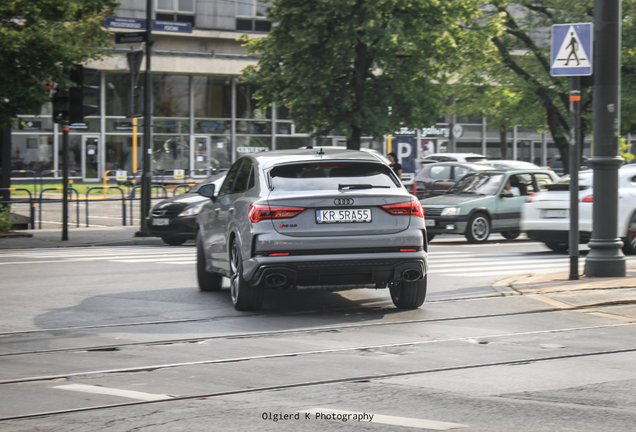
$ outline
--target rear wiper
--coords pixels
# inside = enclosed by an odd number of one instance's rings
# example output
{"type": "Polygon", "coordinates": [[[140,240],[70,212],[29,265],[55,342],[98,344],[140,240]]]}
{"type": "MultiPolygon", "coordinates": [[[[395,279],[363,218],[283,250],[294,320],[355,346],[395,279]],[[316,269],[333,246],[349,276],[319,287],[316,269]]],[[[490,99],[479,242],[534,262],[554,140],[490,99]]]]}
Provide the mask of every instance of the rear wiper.
{"type": "Polygon", "coordinates": [[[338,187],[339,190],[345,190],[362,189],[383,188],[390,188],[390,186],[377,185],[365,184],[339,184],[338,187]]]}

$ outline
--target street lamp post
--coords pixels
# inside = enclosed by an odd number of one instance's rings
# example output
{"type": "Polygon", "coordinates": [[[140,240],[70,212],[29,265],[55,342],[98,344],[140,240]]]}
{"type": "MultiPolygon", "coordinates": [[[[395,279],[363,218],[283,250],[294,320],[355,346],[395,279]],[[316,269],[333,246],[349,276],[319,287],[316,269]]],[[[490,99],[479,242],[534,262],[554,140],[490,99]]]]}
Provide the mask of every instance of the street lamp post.
{"type": "Polygon", "coordinates": [[[620,34],[621,0],[595,0],[594,11],[594,30],[597,47],[594,63],[595,79],[593,93],[593,123],[594,153],[588,164],[594,169],[593,186],[594,190],[593,205],[593,220],[592,237],[589,243],[590,251],[586,260],[585,274],[589,277],[626,277],[626,261],[621,249],[623,244],[617,234],[618,182],[618,170],[623,161],[618,152],[618,142],[620,131],[620,59],[621,43],[620,34]]]}

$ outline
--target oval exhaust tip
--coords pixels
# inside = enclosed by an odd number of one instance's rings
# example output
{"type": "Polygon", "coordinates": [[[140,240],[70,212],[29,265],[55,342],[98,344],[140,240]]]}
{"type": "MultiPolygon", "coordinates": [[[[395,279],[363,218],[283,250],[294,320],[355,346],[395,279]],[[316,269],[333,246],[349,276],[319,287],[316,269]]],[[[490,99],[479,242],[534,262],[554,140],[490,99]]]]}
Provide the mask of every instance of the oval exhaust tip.
{"type": "Polygon", "coordinates": [[[405,270],[402,275],[403,279],[408,282],[412,282],[416,281],[421,278],[421,273],[417,270],[409,269],[411,270],[405,270]]]}

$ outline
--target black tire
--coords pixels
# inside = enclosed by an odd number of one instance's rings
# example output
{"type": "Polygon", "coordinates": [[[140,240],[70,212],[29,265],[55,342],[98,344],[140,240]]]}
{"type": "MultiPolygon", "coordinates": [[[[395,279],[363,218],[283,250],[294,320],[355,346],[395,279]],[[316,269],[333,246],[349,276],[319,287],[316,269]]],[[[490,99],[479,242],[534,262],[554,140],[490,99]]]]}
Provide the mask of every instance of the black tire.
{"type": "Polygon", "coordinates": [[[627,235],[624,241],[624,245],[622,249],[625,254],[632,255],[636,254],[636,212],[631,218],[628,227],[627,235]]]}
{"type": "Polygon", "coordinates": [[[512,240],[517,238],[520,236],[521,232],[520,230],[514,230],[512,231],[505,231],[501,232],[501,234],[504,238],[508,240],[512,240]]]}
{"type": "Polygon", "coordinates": [[[433,240],[435,238],[436,234],[433,234],[427,233],[427,241],[429,242],[433,240]]]}
{"type": "Polygon", "coordinates": [[[219,291],[222,287],[222,275],[217,273],[211,273],[206,271],[205,266],[205,258],[201,239],[198,233],[196,242],[197,250],[197,277],[199,289],[202,291],[219,291]]]}
{"type": "Polygon", "coordinates": [[[545,243],[546,246],[553,251],[559,253],[563,253],[567,252],[569,248],[569,244],[559,243],[545,243]]]}
{"type": "Polygon", "coordinates": [[[489,218],[483,213],[478,212],[473,215],[469,220],[465,235],[469,243],[479,244],[486,242],[490,234],[491,227],[489,218]]]}
{"type": "Polygon", "coordinates": [[[242,274],[243,270],[241,254],[240,249],[236,241],[233,241],[230,248],[230,265],[232,273],[230,287],[232,302],[236,310],[241,311],[252,311],[261,309],[264,297],[262,288],[258,286],[251,287],[244,279],[242,274]]]}
{"type": "Polygon", "coordinates": [[[186,242],[187,239],[175,237],[161,237],[164,243],[171,246],[179,246],[186,242]]]}
{"type": "Polygon", "coordinates": [[[390,289],[391,298],[395,306],[399,309],[415,309],[421,306],[425,300],[427,289],[427,276],[423,276],[425,277],[415,282],[401,282],[397,284],[391,284],[389,289],[390,289]]]}

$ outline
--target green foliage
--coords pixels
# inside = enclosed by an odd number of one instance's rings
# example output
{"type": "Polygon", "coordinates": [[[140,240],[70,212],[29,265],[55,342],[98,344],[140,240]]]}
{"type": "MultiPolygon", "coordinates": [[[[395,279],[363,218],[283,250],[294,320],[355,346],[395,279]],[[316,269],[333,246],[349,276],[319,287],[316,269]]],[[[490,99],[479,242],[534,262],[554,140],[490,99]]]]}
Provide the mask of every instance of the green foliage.
{"type": "Polygon", "coordinates": [[[81,63],[89,59],[98,58],[102,55],[108,33],[102,26],[105,17],[112,15],[118,4],[112,0],[1,0],[0,5],[0,96],[0,126],[10,125],[17,114],[38,112],[42,104],[50,99],[49,85],[52,81],[64,84],[69,82],[63,77],[63,69],[75,63],[81,63]]]}
{"type": "Polygon", "coordinates": [[[619,141],[619,152],[620,156],[624,158],[627,164],[628,163],[635,157],[634,154],[627,152],[630,150],[625,138],[620,138],[619,141]]]}
{"type": "Polygon", "coordinates": [[[313,132],[316,137],[333,133],[347,136],[349,148],[359,148],[361,133],[378,137],[396,130],[405,124],[411,127],[423,127],[434,121],[449,94],[448,83],[454,73],[467,61],[482,61],[486,54],[483,42],[496,34],[497,28],[481,17],[482,13],[477,0],[432,1],[428,0],[277,0],[269,10],[268,18],[274,23],[270,35],[260,39],[244,37],[250,52],[262,54],[259,64],[244,71],[244,79],[262,85],[255,95],[261,107],[275,103],[287,106],[296,125],[302,132],[313,132]]]}
{"type": "Polygon", "coordinates": [[[0,233],[8,233],[12,232],[11,228],[13,222],[18,218],[16,217],[11,218],[10,213],[10,205],[2,205],[0,208],[0,233]]]}
{"type": "MultiPolygon", "coordinates": [[[[499,17],[503,32],[489,41],[496,49],[496,56],[484,63],[474,62],[468,63],[456,86],[459,103],[455,109],[461,114],[482,107],[482,114],[490,116],[496,124],[510,128],[516,124],[540,129],[542,124],[550,132],[567,167],[569,124],[569,77],[550,77],[550,28],[555,24],[593,22],[594,0],[520,0],[516,1],[498,0],[489,0],[485,9],[491,18],[499,17]]],[[[621,133],[636,132],[636,0],[622,0],[622,14],[621,133]]],[[[581,93],[582,133],[590,135],[592,123],[592,92],[589,86],[581,93]]]]}

